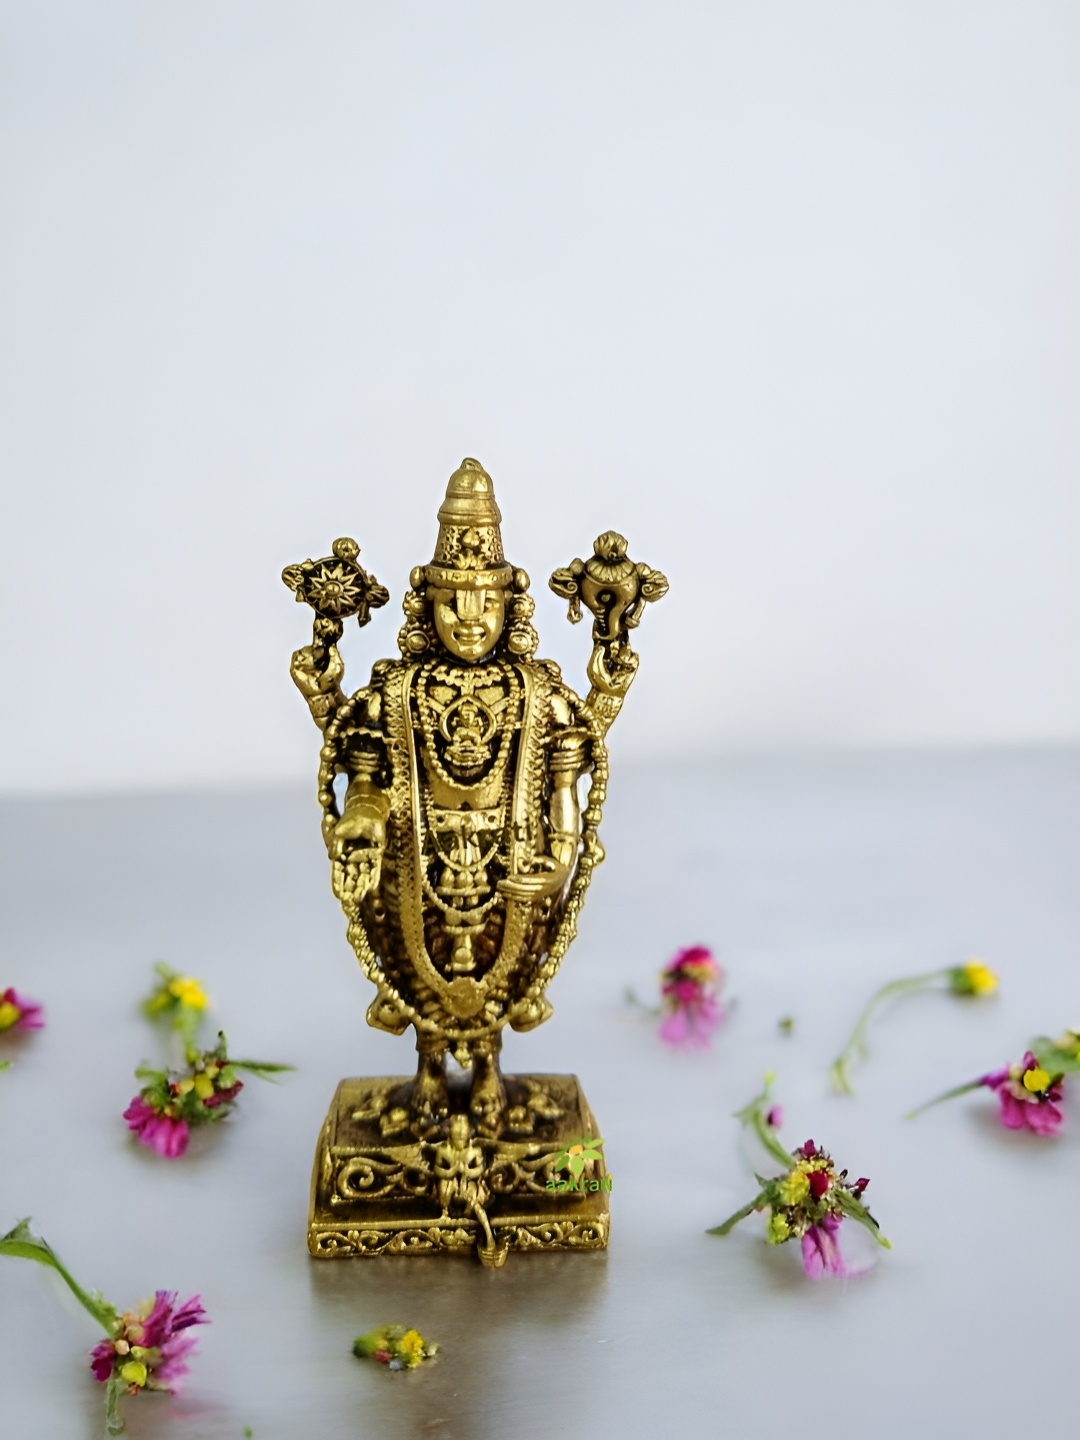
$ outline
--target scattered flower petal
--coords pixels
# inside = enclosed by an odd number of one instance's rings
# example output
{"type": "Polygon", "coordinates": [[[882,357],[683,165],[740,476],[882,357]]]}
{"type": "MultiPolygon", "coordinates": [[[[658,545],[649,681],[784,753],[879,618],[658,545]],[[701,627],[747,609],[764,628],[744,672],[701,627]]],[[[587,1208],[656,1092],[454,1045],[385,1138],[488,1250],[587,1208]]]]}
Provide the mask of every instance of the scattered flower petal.
{"type": "Polygon", "coordinates": [[[23,1032],[44,1027],[44,1013],[42,1005],[19,993],[13,987],[9,987],[0,994],[0,1034],[11,1032],[23,1032]]]}
{"type": "Polygon", "coordinates": [[[700,1049],[708,1047],[713,1032],[724,1017],[726,1012],[716,993],[724,981],[724,972],[709,950],[701,945],[680,950],[661,974],[661,997],[666,1016],[660,1028],[660,1036],[667,1043],[677,1048],[700,1049]]]}
{"type": "Polygon", "coordinates": [[[888,983],[875,992],[859,1017],[849,1039],[828,1071],[834,1088],[841,1093],[854,1094],[850,1073],[852,1066],[867,1054],[866,1032],[871,1019],[879,1007],[889,1000],[939,986],[942,981],[953,994],[976,997],[992,994],[998,987],[998,978],[992,970],[980,961],[972,959],[961,965],[907,977],[888,983]]]}
{"type": "Polygon", "coordinates": [[[178,1306],[176,1293],[161,1290],[134,1310],[120,1313],[99,1295],[86,1291],[77,1283],[45,1241],[31,1233],[28,1221],[22,1221],[0,1241],[0,1254],[35,1260],[54,1269],[107,1335],[90,1350],[90,1369],[95,1380],[106,1387],[106,1434],[121,1434],[124,1427],[116,1406],[120,1395],[153,1390],[177,1394],[188,1371],[187,1361],[196,1346],[196,1337],[188,1333],[195,1326],[209,1323],[199,1296],[194,1296],[178,1306]]]}
{"type": "Polygon", "coordinates": [[[243,1071],[268,1079],[293,1067],[264,1062],[230,1059],[224,1034],[219,1032],[217,1044],[212,1050],[187,1049],[188,1068],[183,1072],[142,1067],[135,1073],[144,1084],[122,1116],[139,1141],[165,1159],[177,1159],[185,1154],[192,1128],[223,1119],[229,1114],[244,1086],[237,1073],[243,1071]]]}
{"type": "Polygon", "coordinates": [[[370,1358],[392,1370],[413,1369],[434,1355],[439,1348],[437,1344],[425,1340],[416,1329],[392,1325],[383,1325],[355,1339],[352,1352],[360,1358],[370,1358]]]}
{"type": "Polygon", "coordinates": [[[1004,1127],[1013,1130],[1028,1130],[1037,1135],[1048,1138],[1057,1135],[1065,1121],[1062,1107],[1064,1074],[1061,1070],[1052,1073],[1039,1059],[1033,1051],[1027,1050],[1021,1062],[1008,1065],[947,1091],[909,1113],[909,1119],[942,1102],[983,1087],[994,1091],[999,1100],[999,1120],[1004,1127]]]}
{"type": "Polygon", "coordinates": [[[870,1182],[864,1176],[854,1182],[847,1181],[847,1170],[838,1171],[830,1155],[809,1139],[793,1153],[785,1150],[778,1139],[773,1118],[778,1107],[770,1105],[772,1076],[768,1075],[763,1091],[736,1116],[755,1131],[771,1155],[788,1169],[782,1174],[759,1180],[762,1188],[754,1199],[708,1233],[725,1235],[752,1212],[768,1209],[765,1242],[776,1246],[797,1238],[800,1242],[804,1271],[809,1278],[858,1275],[846,1266],[839,1244],[839,1230],[845,1217],[863,1225],[884,1248],[891,1248],[861,1197],[870,1182]]]}
{"type": "Polygon", "coordinates": [[[145,1097],[146,1091],[135,1096],[122,1115],[129,1128],[137,1137],[139,1142],[165,1159],[178,1159],[186,1152],[190,1136],[190,1125],[176,1115],[156,1110],[145,1097]]]}

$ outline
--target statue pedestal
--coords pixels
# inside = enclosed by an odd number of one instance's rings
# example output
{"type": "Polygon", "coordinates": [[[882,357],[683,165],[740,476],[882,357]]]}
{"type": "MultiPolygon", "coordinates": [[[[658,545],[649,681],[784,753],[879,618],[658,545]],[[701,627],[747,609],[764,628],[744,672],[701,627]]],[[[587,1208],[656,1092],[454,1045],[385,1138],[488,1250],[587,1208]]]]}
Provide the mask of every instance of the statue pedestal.
{"type": "MultiPolygon", "coordinates": [[[[510,1251],[594,1250],[607,1248],[610,1180],[602,1159],[589,1161],[579,1179],[553,1165],[556,1158],[583,1137],[597,1137],[596,1122],[574,1075],[504,1076],[508,1099],[505,1125],[496,1137],[474,1132],[468,1141],[482,1174],[471,1190],[472,1200],[448,1196],[444,1177],[453,1158],[444,1123],[419,1138],[411,1126],[407,1107],[413,1077],[353,1078],[340,1082],[319,1138],[312,1179],[307,1246],[314,1257],[325,1258],[382,1255],[477,1254],[486,1265],[500,1266],[510,1251]]],[[[467,1091],[451,1086],[451,1113],[467,1111],[467,1091]]]]}

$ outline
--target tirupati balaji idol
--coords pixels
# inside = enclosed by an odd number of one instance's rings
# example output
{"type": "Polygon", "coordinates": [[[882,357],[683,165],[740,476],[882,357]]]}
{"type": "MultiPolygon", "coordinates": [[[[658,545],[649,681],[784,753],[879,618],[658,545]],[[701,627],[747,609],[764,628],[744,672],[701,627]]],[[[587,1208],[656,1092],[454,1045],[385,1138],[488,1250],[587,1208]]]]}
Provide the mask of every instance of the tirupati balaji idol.
{"type": "Polygon", "coordinates": [[[363,626],[389,595],[359,564],[354,540],[336,540],[331,557],[287,567],[282,578],[315,612],[312,643],[294,653],[291,673],[323,735],[318,791],[333,888],[347,919],[350,944],[377,993],[367,1013],[369,1025],[396,1034],[414,1030],[419,1060],[415,1076],[342,1081],[321,1134],[313,1178],[308,1248],[318,1256],[477,1251],[484,1264],[501,1265],[512,1249],[603,1248],[607,1240],[607,1178],[595,1144],[596,1124],[574,1076],[503,1076],[499,1061],[503,1028],[531,1031],[553,1013],[545,993],[571,942],[592,872],[605,856],[597,833],[607,784],[606,731],[618,713],[639,664],[628,639],[646,604],[667,592],[664,575],[628,558],[624,537],[607,531],[590,558],[554,572],[549,583],[577,622],[585,605],[593,617],[590,691],[584,701],[564,683],[558,665],[537,658],[529,575],[505,562],[493,482],[477,461],[467,458],[449,479],[433,560],[412,570],[398,642],[402,659],[377,661],[367,685],[346,697],[337,641],[351,615],[363,626]],[[448,1054],[470,1075],[447,1077],[448,1054]]]}

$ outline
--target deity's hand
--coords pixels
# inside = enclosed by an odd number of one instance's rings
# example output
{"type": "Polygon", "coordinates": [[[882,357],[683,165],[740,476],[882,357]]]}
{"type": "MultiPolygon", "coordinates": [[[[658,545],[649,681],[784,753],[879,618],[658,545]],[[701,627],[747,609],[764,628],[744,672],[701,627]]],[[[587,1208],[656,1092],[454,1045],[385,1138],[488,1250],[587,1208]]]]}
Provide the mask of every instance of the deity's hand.
{"type": "Polygon", "coordinates": [[[346,912],[353,914],[363,896],[378,888],[382,859],[386,846],[386,825],[387,803],[381,793],[361,791],[360,795],[347,802],[345,812],[330,831],[329,847],[332,864],[332,883],[334,891],[346,912]]]}
{"type": "Polygon", "coordinates": [[[626,642],[610,646],[596,645],[586,669],[591,685],[603,694],[624,698],[636,675],[640,661],[639,657],[626,642]]]}
{"type": "Polygon", "coordinates": [[[349,851],[342,857],[333,859],[331,867],[332,890],[348,916],[355,917],[365,896],[378,888],[381,872],[382,850],[373,847],[349,851]]]}
{"type": "Polygon", "coordinates": [[[512,899],[531,901],[557,893],[565,885],[569,872],[567,866],[549,856],[537,856],[536,863],[541,867],[538,871],[513,873],[497,883],[497,890],[512,899]]]}
{"type": "Polygon", "coordinates": [[[345,813],[334,825],[332,831],[332,858],[346,858],[348,852],[359,842],[382,853],[386,844],[386,828],[385,811],[373,804],[347,806],[345,813]]]}
{"type": "Polygon", "coordinates": [[[326,646],[327,663],[321,670],[316,663],[314,655],[315,647],[308,645],[294,652],[291,660],[290,673],[299,690],[310,701],[337,691],[344,674],[344,664],[335,645],[326,646]]]}

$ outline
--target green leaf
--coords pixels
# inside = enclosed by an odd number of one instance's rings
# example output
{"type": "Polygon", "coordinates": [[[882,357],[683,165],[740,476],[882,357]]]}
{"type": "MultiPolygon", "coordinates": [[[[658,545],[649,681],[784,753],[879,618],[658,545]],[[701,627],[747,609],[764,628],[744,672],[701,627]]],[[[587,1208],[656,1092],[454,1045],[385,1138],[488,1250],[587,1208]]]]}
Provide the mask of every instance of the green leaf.
{"type": "Polygon", "coordinates": [[[869,1231],[883,1248],[892,1249],[891,1242],[881,1233],[879,1224],[862,1201],[842,1186],[836,1186],[833,1193],[839,1209],[847,1216],[853,1219],[869,1231]]]}
{"type": "Polygon", "coordinates": [[[399,1325],[382,1325],[356,1338],[353,1343],[353,1353],[360,1358],[368,1358],[380,1349],[392,1350],[394,1341],[400,1339],[405,1329],[399,1325]]]}
{"type": "Polygon", "coordinates": [[[763,1207],[767,1200],[766,1192],[764,1190],[746,1205],[732,1215],[719,1226],[708,1229],[705,1233],[722,1236],[728,1234],[736,1225],[755,1211],[763,1207]]]}
{"type": "Polygon", "coordinates": [[[29,1259],[53,1269],[59,1274],[78,1301],[101,1326],[110,1337],[115,1333],[118,1319],[117,1311],[98,1292],[87,1292],[77,1283],[44,1239],[31,1234],[28,1217],[18,1223],[9,1233],[0,1239],[0,1255],[29,1259]]]}
{"type": "Polygon", "coordinates": [[[585,1167],[585,1160],[583,1156],[579,1154],[570,1157],[569,1164],[569,1168],[572,1174],[576,1177],[580,1177],[585,1167]]]}
{"type": "Polygon", "coordinates": [[[1037,1037],[1029,1047],[1039,1060],[1043,1068],[1051,1072],[1073,1073],[1080,1070],[1080,1053],[1059,1047],[1055,1042],[1046,1037],[1037,1037]]]}

